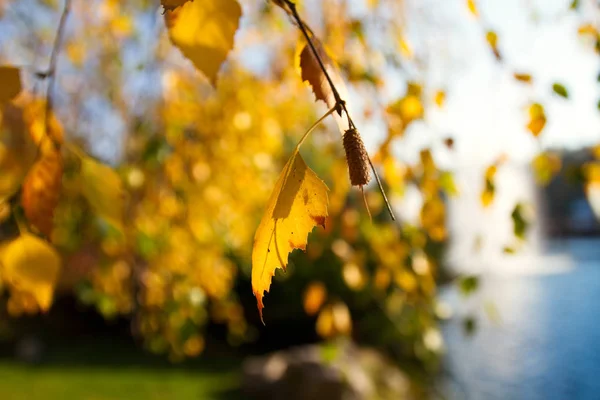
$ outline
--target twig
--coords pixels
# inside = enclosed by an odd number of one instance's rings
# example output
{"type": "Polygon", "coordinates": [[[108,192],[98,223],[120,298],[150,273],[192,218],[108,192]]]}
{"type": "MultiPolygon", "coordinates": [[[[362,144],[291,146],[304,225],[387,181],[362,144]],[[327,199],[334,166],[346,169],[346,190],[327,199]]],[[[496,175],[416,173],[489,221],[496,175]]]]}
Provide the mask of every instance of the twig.
{"type": "MultiPolygon", "coordinates": [[[[324,74],[334,96],[336,103],[334,107],[341,117],[341,110],[343,110],[347,117],[350,129],[351,128],[357,129],[346,107],[346,103],[340,96],[338,91],[329,74],[319,53],[318,52],[308,31],[312,31],[304,22],[298,13],[294,2],[290,0],[283,0],[289,9],[291,14],[305,38],[311,50],[317,61],[319,66],[324,74]]],[[[377,182],[380,192],[381,192],[392,220],[395,220],[395,216],[386,195],[379,176],[369,156],[368,156],[369,163],[377,182]]]]}
{"type": "Polygon", "coordinates": [[[46,72],[46,76],[48,79],[48,83],[46,96],[45,119],[45,129],[46,137],[50,138],[55,148],[59,148],[60,146],[56,139],[49,133],[50,119],[50,114],[53,108],[54,97],[55,93],[55,86],[56,70],[58,58],[62,44],[66,24],[71,8],[71,0],[65,0],[63,11],[59,23],[52,51],[48,68],[46,72]]]}

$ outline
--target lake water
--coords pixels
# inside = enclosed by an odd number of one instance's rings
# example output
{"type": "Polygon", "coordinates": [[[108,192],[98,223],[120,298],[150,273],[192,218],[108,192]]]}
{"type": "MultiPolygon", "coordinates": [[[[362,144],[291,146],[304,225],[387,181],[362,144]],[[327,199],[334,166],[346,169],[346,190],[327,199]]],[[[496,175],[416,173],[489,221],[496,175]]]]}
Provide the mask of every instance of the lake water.
{"type": "Polygon", "coordinates": [[[481,287],[477,294],[466,300],[461,297],[454,288],[444,290],[442,297],[455,308],[454,316],[443,327],[447,350],[445,367],[448,377],[445,391],[451,399],[503,399],[526,400],[600,399],[600,239],[570,239],[548,242],[544,255],[533,261],[532,274],[485,274],[481,287]],[[464,316],[477,315],[477,327],[474,334],[466,336],[463,324],[464,316]],[[485,308],[495,307],[498,317],[490,318],[485,308]]]}

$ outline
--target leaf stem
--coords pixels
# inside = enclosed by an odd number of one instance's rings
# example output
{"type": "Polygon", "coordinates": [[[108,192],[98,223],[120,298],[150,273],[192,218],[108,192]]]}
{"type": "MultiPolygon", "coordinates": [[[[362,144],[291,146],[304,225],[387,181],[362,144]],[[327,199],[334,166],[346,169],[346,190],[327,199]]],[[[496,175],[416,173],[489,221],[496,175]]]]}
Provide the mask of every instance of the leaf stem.
{"type": "Polygon", "coordinates": [[[334,105],[334,106],[310,127],[302,137],[298,143],[295,148],[294,153],[297,153],[302,145],[308,137],[320,123],[335,111],[336,111],[336,105],[334,105]]]}
{"type": "MultiPolygon", "coordinates": [[[[336,103],[333,107],[341,117],[341,110],[343,110],[348,119],[349,128],[357,129],[346,107],[346,102],[340,97],[339,93],[328,72],[321,57],[316,49],[312,39],[308,32],[309,29],[312,32],[304,22],[298,13],[294,2],[290,0],[283,0],[288,7],[292,16],[296,22],[299,28],[307,41],[310,48],[317,61],[320,68],[324,74],[334,96],[336,103]]],[[[392,220],[395,220],[395,216],[388,200],[380,178],[369,156],[368,158],[369,164],[376,179],[380,192],[381,192],[392,220]]],[[[330,111],[326,116],[331,113],[331,109],[330,111]]],[[[305,139],[303,138],[301,142],[305,139]]]]}

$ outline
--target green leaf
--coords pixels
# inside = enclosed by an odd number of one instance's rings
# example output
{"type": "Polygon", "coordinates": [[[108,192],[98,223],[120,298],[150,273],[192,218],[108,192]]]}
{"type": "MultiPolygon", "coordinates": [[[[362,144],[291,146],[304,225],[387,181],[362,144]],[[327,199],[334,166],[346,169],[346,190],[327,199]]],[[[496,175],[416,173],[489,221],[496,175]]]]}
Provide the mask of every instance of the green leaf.
{"type": "Polygon", "coordinates": [[[473,276],[465,276],[460,278],[459,285],[459,290],[463,296],[467,297],[474,293],[478,289],[479,285],[479,277],[471,275],[473,276]]]}
{"type": "Polygon", "coordinates": [[[568,98],[569,97],[568,92],[564,85],[563,85],[559,83],[554,83],[553,86],[553,91],[558,95],[564,98],[568,98]]]}
{"type": "Polygon", "coordinates": [[[513,231],[515,236],[520,239],[524,240],[529,227],[529,222],[525,215],[525,211],[526,213],[525,207],[522,203],[518,203],[513,210],[511,214],[511,218],[513,222],[513,231]]]}

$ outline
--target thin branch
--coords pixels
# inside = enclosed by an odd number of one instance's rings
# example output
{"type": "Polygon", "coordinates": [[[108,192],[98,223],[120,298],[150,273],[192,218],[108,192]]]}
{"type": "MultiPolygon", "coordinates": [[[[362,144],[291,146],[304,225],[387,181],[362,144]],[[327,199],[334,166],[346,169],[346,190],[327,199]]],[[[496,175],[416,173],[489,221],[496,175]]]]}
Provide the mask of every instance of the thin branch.
{"type": "Polygon", "coordinates": [[[46,136],[50,138],[56,148],[60,147],[60,145],[54,137],[49,133],[50,117],[53,107],[55,92],[55,86],[56,70],[58,58],[62,45],[66,24],[71,8],[71,0],[65,0],[63,11],[59,23],[53,47],[50,58],[49,66],[46,72],[46,76],[48,79],[48,83],[46,96],[45,119],[45,128],[46,136]]]}
{"type": "MultiPolygon", "coordinates": [[[[338,112],[341,117],[341,110],[343,110],[347,117],[350,129],[351,128],[357,129],[346,107],[346,103],[340,96],[338,91],[329,74],[319,53],[318,52],[308,31],[313,32],[304,22],[298,13],[294,2],[290,0],[283,0],[289,9],[292,16],[306,39],[311,50],[317,61],[320,68],[325,76],[334,96],[336,103],[334,107],[338,112]]],[[[368,159],[369,163],[377,182],[380,192],[381,192],[392,220],[395,220],[395,216],[386,195],[379,176],[369,156],[368,159]]]]}

